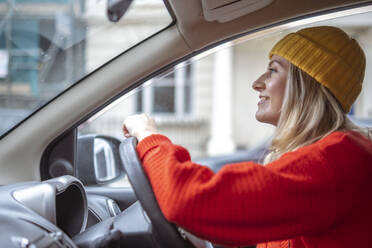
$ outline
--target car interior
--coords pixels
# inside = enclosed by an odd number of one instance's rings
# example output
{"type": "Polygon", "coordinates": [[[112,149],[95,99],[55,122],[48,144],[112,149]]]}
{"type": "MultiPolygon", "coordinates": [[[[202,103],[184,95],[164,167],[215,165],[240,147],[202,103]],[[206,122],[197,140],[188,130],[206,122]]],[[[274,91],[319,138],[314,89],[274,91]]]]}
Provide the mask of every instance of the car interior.
{"type": "MultiPolygon", "coordinates": [[[[326,24],[343,26],[365,38],[368,47],[366,79],[372,79],[368,64],[372,57],[372,45],[369,32],[372,28],[372,1],[348,0],[297,1],[293,0],[192,0],[185,1],[171,0],[154,0],[163,6],[168,19],[155,30],[124,48],[88,71],[66,79],[67,84],[52,97],[41,100],[42,104],[30,110],[11,108],[0,106],[0,121],[4,127],[1,131],[0,148],[0,195],[0,247],[222,247],[197,238],[191,233],[168,222],[162,214],[135,149],[137,142],[134,138],[121,138],[121,123],[108,127],[120,136],[105,132],[100,127],[95,128],[94,123],[99,122],[105,114],[117,107],[123,121],[128,111],[117,102],[138,99],[142,105],[136,105],[136,113],[146,110],[147,84],[155,79],[185,73],[189,64],[208,65],[211,55],[228,47],[243,44],[232,52],[242,61],[241,73],[245,74],[245,57],[236,55],[245,46],[246,42],[266,43],[265,37],[278,37],[284,33],[306,25],[326,24]],[[362,23],[355,28],[351,27],[354,22],[362,23]],[[12,124],[5,124],[12,118],[12,124]]],[[[195,161],[208,166],[217,172],[224,164],[249,160],[260,162],[265,155],[272,131],[266,131],[255,145],[239,146],[225,153],[201,152],[200,146],[195,145],[195,161]]],[[[31,4],[43,2],[34,0],[27,3],[23,1],[0,1],[0,28],[3,34],[0,46],[0,58],[8,69],[16,60],[6,51],[7,43],[4,37],[10,37],[12,33],[6,33],[13,11],[28,17],[37,10],[31,4]]],[[[99,0],[106,21],[112,23],[119,23],[127,17],[130,23],[130,9],[135,1],[127,0],[99,0]]],[[[367,95],[372,93],[372,83],[366,83],[363,98],[355,108],[351,120],[363,126],[372,127],[372,108],[367,95]]],[[[203,118],[195,119],[187,117],[176,123],[164,115],[159,115],[159,125],[168,130],[171,136],[175,126],[182,125],[201,131],[210,126],[203,118]]],[[[90,42],[83,43],[79,35],[75,35],[74,45],[65,45],[65,54],[77,54],[82,49],[88,49],[90,42]]],[[[234,113],[236,107],[218,99],[207,104],[218,106],[213,112],[221,115],[234,113]],[[225,107],[233,110],[224,113],[225,107]]],[[[8,88],[7,83],[11,69],[2,76],[0,67],[0,101],[8,88]]],[[[74,68],[88,65],[80,57],[74,57],[74,68]]],[[[61,66],[57,62],[45,78],[52,77],[61,66]]],[[[67,20],[56,13],[56,28],[67,20]]],[[[65,2],[85,2],[80,1],[56,1],[55,5],[62,9],[65,2]]],[[[183,104],[175,106],[183,113],[190,111],[183,104]]],[[[80,22],[75,21],[77,33],[84,32],[80,22]]],[[[201,89],[194,94],[211,94],[210,89],[201,89]]],[[[84,15],[85,23],[94,23],[89,15],[84,15]]],[[[251,56],[250,66],[255,68],[255,57],[251,56]]],[[[239,95],[232,94],[231,102],[237,101],[239,95]]],[[[197,102],[192,108],[197,114],[199,106],[197,102]]],[[[219,130],[211,128],[211,133],[220,134],[219,130]]],[[[110,44],[111,40],[103,35],[102,39],[110,44]]],[[[88,35],[94,29],[84,28],[88,35]]],[[[190,144],[197,138],[187,138],[190,144]]],[[[32,32],[24,27],[21,32],[32,32]]],[[[44,65],[39,61],[38,71],[44,65]]],[[[163,81],[163,89],[169,86],[163,81]]],[[[44,78],[41,72],[37,78],[44,78]]],[[[182,137],[190,135],[185,131],[182,137]]],[[[260,132],[252,134],[260,137],[260,132]]],[[[195,136],[204,137],[199,132],[195,136]]],[[[16,44],[15,38],[10,44],[16,44]]],[[[90,52],[84,52],[86,58],[90,52]]],[[[226,142],[226,150],[230,145],[226,142]]]]}

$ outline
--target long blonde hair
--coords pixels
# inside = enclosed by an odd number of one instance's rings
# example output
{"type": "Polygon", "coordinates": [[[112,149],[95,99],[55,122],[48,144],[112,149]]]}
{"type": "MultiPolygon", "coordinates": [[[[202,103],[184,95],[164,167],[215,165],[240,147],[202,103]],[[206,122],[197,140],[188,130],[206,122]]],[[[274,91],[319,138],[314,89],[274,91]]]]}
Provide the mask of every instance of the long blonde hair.
{"type": "Polygon", "coordinates": [[[344,112],[340,104],[328,89],[306,73],[297,67],[291,64],[289,69],[285,95],[278,124],[271,144],[270,152],[263,162],[267,163],[277,159],[284,153],[298,149],[300,147],[313,143],[335,131],[340,130],[352,130],[361,131],[361,129],[350,121],[344,112]]]}

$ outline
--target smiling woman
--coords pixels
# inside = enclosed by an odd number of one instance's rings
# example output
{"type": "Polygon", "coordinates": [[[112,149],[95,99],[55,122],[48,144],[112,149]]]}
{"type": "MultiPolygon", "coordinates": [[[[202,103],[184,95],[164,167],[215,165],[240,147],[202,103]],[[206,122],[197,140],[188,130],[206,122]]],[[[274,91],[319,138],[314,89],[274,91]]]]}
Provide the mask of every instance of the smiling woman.
{"type": "Polygon", "coordinates": [[[269,63],[267,71],[254,82],[252,86],[254,90],[258,91],[260,93],[259,97],[260,101],[258,103],[258,109],[255,116],[258,121],[271,124],[276,126],[278,123],[282,107],[286,85],[287,79],[290,63],[285,59],[277,55],[274,55],[269,63]]]}
{"type": "Polygon", "coordinates": [[[218,244],[238,246],[260,243],[259,248],[276,247],[337,247],[368,246],[372,241],[369,235],[372,201],[364,198],[366,190],[372,186],[368,176],[371,172],[372,154],[371,131],[356,126],[346,116],[361,90],[365,71],[365,55],[359,44],[338,27],[319,26],[302,29],[287,35],[274,45],[269,54],[270,60],[267,71],[253,83],[253,88],[261,93],[256,117],[258,121],[273,124],[276,128],[266,161],[266,167],[252,161],[228,164],[216,173],[206,167],[193,162],[187,150],[173,143],[166,137],[158,133],[155,122],[145,114],[126,117],[123,127],[124,135],[136,137],[139,141],[137,150],[164,216],[170,221],[198,236],[218,244]],[[358,202],[352,207],[348,204],[339,205],[340,200],[344,202],[358,202]],[[350,151],[347,155],[340,155],[344,151],[350,151]]]}

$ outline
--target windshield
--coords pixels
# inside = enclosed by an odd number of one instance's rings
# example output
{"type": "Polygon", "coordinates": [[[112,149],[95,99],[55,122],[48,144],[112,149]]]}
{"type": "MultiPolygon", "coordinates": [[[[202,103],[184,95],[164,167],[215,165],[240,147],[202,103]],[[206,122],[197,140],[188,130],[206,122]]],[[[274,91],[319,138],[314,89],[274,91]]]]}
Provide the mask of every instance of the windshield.
{"type": "Polygon", "coordinates": [[[173,21],[162,0],[124,0],[120,1],[104,0],[0,0],[0,137],[60,93],[102,65],[131,47],[145,39],[169,25],[173,21]],[[110,22],[108,13],[113,13],[107,6],[113,2],[124,2],[123,6],[128,7],[120,21],[111,16],[115,22],[110,22]]]}

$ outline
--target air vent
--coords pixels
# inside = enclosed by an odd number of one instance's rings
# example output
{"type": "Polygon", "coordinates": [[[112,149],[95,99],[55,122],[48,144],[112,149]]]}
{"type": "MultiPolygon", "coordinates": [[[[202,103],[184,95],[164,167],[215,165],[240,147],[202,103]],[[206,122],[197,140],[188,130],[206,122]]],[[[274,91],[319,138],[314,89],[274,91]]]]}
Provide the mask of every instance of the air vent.
{"type": "Polygon", "coordinates": [[[274,0],[214,0],[202,0],[203,11],[205,19],[209,21],[227,22],[237,18],[253,12],[263,8],[270,4],[274,0]]]}

